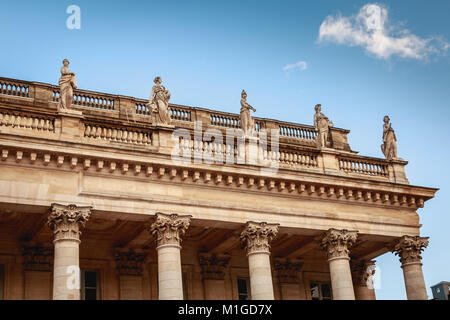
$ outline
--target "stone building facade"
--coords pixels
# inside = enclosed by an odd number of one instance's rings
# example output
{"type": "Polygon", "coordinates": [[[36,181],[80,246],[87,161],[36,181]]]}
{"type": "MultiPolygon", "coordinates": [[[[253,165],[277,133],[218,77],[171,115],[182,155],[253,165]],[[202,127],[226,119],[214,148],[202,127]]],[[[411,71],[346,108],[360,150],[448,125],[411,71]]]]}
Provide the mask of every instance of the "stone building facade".
{"type": "Polygon", "coordinates": [[[154,123],[148,100],[74,89],[71,109],[59,110],[60,87],[48,84],[0,77],[0,299],[344,299],[376,299],[371,283],[376,257],[390,251],[400,256],[408,299],[428,299],[422,272],[421,253],[429,239],[421,236],[418,210],[438,189],[411,185],[403,171],[407,162],[399,158],[385,159],[362,156],[351,150],[347,140],[348,130],[330,126],[321,144],[317,143],[318,132],[314,127],[262,118],[254,118],[255,135],[233,138],[233,147],[208,136],[239,132],[239,115],[200,108],[169,104],[170,124],[154,123]],[[215,160],[228,157],[236,161],[218,163],[204,156],[212,155],[215,160]],[[174,156],[186,152],[190,161],[175,161],[174,156]],[[264,130],[277,133],[278,145],[274,146],[275,135],[263,135],[264,130]],[[264,170],[269,162],[276,165],[276,170],[264,170]],[[181,130],[184,137],[173,135],[181,130]]]}

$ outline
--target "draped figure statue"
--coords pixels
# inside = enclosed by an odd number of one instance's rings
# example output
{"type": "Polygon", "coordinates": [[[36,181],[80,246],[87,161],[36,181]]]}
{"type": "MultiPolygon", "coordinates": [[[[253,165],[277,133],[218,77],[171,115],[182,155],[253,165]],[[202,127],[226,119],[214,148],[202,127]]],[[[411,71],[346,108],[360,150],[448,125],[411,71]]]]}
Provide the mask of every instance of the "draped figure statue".
{"type": "Polygon", "coordinates": [[[256,109],[252,107],[252,106],[248,104],[246,99],[247,97],[245,90],[242,90],[241,96],[241,100],[240,119],[241,128],[243,131],[245,136],[253,135],[253,134],[255,130],[255,126],[254,121],[250,114],[250,110],[251,110],[256,113],[256,109]]]}
{"type": "Polygon", "coordinates": [[[318,131],[317,141],[318,145],[322,147],[326,147],[327,145],[326,144],[328,140],[329,134],[329,128],[333,126],[333,122],[328,119],[322,112],[321,114],[321,104],[317,104],[315,107],[314,124],[315,129],[318,131]]]}
{"type": "Polygon", "coordinates": [[[68,67],[70,63],[68,59],[63,59],[63,65],[60,70],[61,74],[58,83],[60,87],[60,96],[58,108],[59,111],[65,111],[71,108],[73,98],[73,90],[77,88],[77,85],[75,77],[75,73],[71,72],[68,67]]]}
{"type": "Polygon", "coordinates": [[[165,125],[170,124],[171,120],[169,112],[169,105],[170,93],[165,87],[161,85],[162,81],[161,77],[157,76],[154,80],[155,85],[153,87],[150,95],[149,102],[147,105],[151,108],[153,116],[153,124],[161,124],[165,125]]]}
{"type": "Polygon", "coordinates": [[[389,160],[397,158],[397,146],[396,142],[397,140],[393,128],[391,127],[390,118],[386,115],[383,120],[384,120],[383,131],[383,144],[381,145],[381,149],[387,160],[389,160]]]}

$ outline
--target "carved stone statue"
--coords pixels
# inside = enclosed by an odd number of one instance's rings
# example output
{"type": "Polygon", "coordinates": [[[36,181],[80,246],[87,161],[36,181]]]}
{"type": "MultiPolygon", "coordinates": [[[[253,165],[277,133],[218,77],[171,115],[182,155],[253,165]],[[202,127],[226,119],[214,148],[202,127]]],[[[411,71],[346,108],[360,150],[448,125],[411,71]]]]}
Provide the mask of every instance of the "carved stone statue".
{"type": "Polygon", "coordinates": [[[322,112],[321,114],[321,104],[317,104],[315,107],[314,124],[316,131],[318,131],[317,141],[318,145],[322,147],[326,147],[329,135],[329,128],[333,126],[333,122],[328,119],[322,112]]]}
{"type": "Polygon", "coordinates": [[[393,129],[391,126],[390,119],[387,115],[384,117],[383,134],[383,144],[381,145],[381,149],[387,160],[389,160],[397,158],[397,150],[396,137],[393,129]]]}
{"type": "Polygon", "coordinates": [[[245,136],[253,135],[255,128],[254,120],[253,119],[250,114],[251,109],[254,113],[257,110],[247,103],[247,95],[244,89],[243,91],[242,89],[241,98],[240,122],[240,124],[245,136]]]}
{"type": "Polygon", "coordinates": [[[68,67],[70,63],[68,59],[63,59],[63,65],[60,70],[61,74],[58,83],[60,87],[60,96],[58,108],[59,111],[67,111],[71,107],[73,99],[73,90],[77,88],[77,85],[75,77],[75,73],[71,72],[68,67]]]}
{"type": "Polygon", "coordinates": [[[163,87],[165,86],[161,86],[162,81],[161,77],[157,76],[154,80],[155,85],[152,88],[151,95],[150,93],[149,103],[147,104],[151,109],[153,117],[153,124],[160,124],[165,125],[170,124],[171,120],[169,112],[169,106],[170,92],[163,87]]]}

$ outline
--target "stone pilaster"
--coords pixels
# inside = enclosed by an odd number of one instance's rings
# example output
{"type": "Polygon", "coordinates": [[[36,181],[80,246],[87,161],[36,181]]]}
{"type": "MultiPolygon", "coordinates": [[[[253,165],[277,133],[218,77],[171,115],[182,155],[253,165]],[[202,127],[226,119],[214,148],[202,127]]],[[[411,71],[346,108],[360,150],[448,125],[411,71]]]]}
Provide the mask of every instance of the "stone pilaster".
{"type": "Polygon", "coordinates": [[[205,300],[222,300],[226,299],[226,295],[225,280],[226,272],[231,256],[229,255],[217,255],[213,254],[199,253],[199,262],[202,272],[205,294],[205,300]]]}
{"type": "Polygon", "coordinates": [[[51,271],[53,255],[53,248],[46,247],[40,244],[26,244],[22,246],[23,266],[24,271],[42,271],[49,272],[51,271]]]}
{"type": "Polygon", "coordinates": [[[24,296],[25,300],[47,300],[51,299],[51,275],[53,255],[53,248],[45,246],[39,243],[36,244],[28,243],[23,245],[22,249],[24,280],[24,296]]]}
{"type": "Polygon", "coordinates": [[[395,254],[399,256],[403,271],[407,297],[410,300],[427,300],[428,298],[427,294],[422,270],[421,253],[428,245],[429,241],[428,237],[411,236],[405,235],[394,242],[392,250],[395,254]]]}
{"type": "Polygon", "coordinates": [[[349,248],[356,242],[357,236],[357,231],[339,230],[332,228],[323,234],[320,245],[326,251],[329,264],[331,281],[332,285],[333,297],[336,300],[354,300],[355,296],[353,286],[349,261],[349,248]]]}
{"type": "Polygon", "coordinates": [[[155,217],[155,222],[150,226],[150,233],[156,237],[158,256],[158,267],[159,297],[160,300],[183,300],[182,272],[181,265],[181,257],[180,253],[181,247],[181,239],[190,225],[190,216],[182,216],[175,214],[171,214],[157,213],[155,217]]]}
{"type": "Polygon", "coordinates": [[[142,279],[143,271],[143,264],[147,254],[143,252],[130,249],[115,248],[115,259],[117,272],[119,277],[120,293],[120,300],[141,300],[143,296],[143,277],[142,279]]]}
{"type": "Polygon", "coordinates": [[[351,264],[352,277],[354,286],[355,296],[355,300],[375,300],[375,295],[373,283],[373,277],[376,270],[375,265],[375,261],[352,261],[351,264]]]}
{"type": "Polygon", "coordinates": [[[249,221],[246,225],[240,236],[241,242],[246,249],[249,262],[249,269],[252,300],[274,300],[274,294],[270,261],[270,242],[278,233],[278,224],[269,224],[264,222],[258,223],[249,221]]]}
{"type": "Polygon", "coordinates": [[[80,300],[80,295],[79,243],[80,241],[81,229],[89,219],[92,207],[79,207],[73,204],[69,205],[52,204],[48,219],[48,225],[54,234],[54,263],[53,300],[80,300]]]}
{"type": "Polygon", "coordinates": [[[274,269],[277,275],[281,293],[281,300],[302,300],[306,299],[306,298],[301,276],[303,265],[303,261],[295,259],[289,259],[275,258],[273,261],[274,265],[274,269]]]}

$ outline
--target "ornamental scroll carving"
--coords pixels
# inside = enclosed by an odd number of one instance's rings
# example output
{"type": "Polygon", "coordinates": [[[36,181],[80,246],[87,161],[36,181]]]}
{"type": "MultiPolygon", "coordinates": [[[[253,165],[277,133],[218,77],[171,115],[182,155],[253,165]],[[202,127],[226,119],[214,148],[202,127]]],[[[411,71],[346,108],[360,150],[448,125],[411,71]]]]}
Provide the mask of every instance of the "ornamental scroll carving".
{"type": "Polygon", "coordinates": [[[89,219],[91,212],[92,207],[88,206],[84,207],[79,207],[73,204],[67,205],[56,204],[52,204],[51,211],[49,214],[47,223],[51,230],[53,230],[54,236],[54,241],[61,240],[75,240],[79,241],[79,238],[81,234],[80,228],[85,226],[85,224],[89,219]]]}
{"type": "Polygon", "coordinates": [[[200,253],[199,256],[199,263],[201,267],[203,279],[208,280],[225,280],[225,272],[228,265],[231,257],[228,255],[220,255],[200,253]]]}
{"type": "Polygon", "coordinates": [[[393,252],[400,257],[400,261],[402,264],[415,263],[421,263],[421,252],[427,247],[429,243],[429,237],[409,236],[405,235],[398,240],[394,243],[393,252]]]}
{"type": "Polygon", "coordinates": [[[181,245],[181,238],[189,227],[190,225],[190,216],[182,216],[175,214],[171,214],[157,213],[155,222],[150,226],[150,233],[156,237],[157,246],[165,245],[169,244],[176,245],[181,245]]]}
{"type": "Polygon", "coordinates": [[[351,264],[352,278],[355,285],[363,286],[367,286],[369,289],[373,289],[373,277],[375,274],[376,269],[375,266],[375,261],[352,261],[351,264]]]}
{"type": "Polygon", "coordinates": [[[332,228],[325,232],[321,241],[320,245],[322,249],[326,250],[328,259],[341,258],[349,258],[349,248],[356,242],[357,236],[357,231],[339,230],[332,228]]]}
{"type": "Polygon", "coordinates": [[[299,260],[295,260],[287,259],[276,258],[274,261],[274,268],[278,275],[279,283],[299,283],[299,274],[303,266],[303,261],[299,260]]]}
{"type": "Polygon", "coordinates": [[[253,222],[247,222],[245,229],[241,232],[240,238],[242,245],[242,247],[247,249],[247,254],[255,253],[259,252],[263,252],[270,253],[270,242],[277,236],[278,232],[278,224],[270,224],[263,222],[259,223],[253,222]]]}

